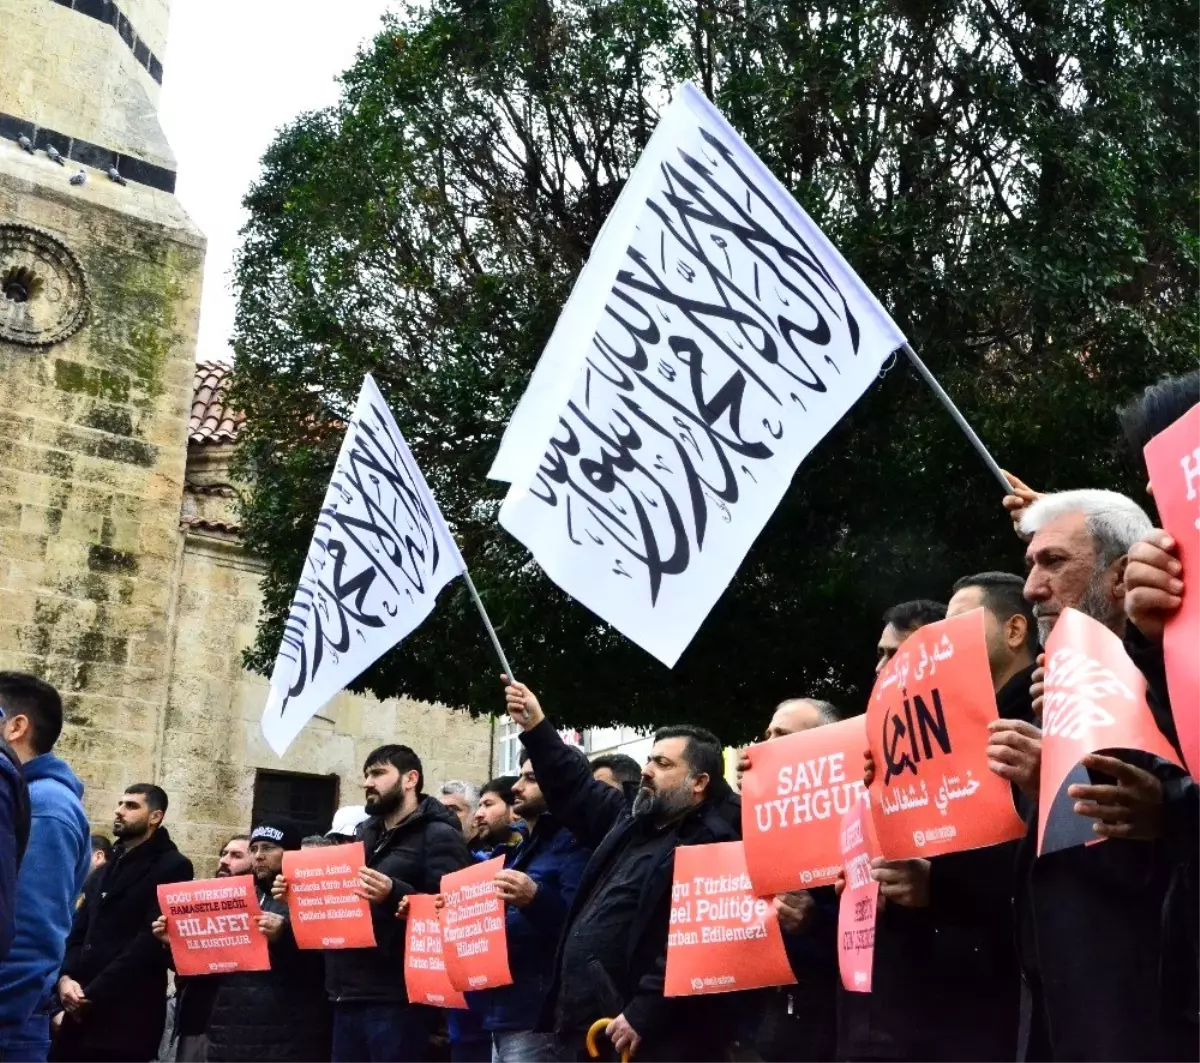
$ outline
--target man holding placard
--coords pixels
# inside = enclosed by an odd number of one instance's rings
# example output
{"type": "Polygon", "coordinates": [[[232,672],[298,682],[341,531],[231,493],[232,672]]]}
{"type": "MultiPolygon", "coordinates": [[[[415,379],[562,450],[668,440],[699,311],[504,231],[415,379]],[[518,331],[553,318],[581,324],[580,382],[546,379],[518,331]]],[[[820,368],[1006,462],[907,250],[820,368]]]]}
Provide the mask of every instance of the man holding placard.
{"type": "MultiPolygon", "coordinates": [[[[1019,974],[1012,945],[1011,886],[1017,843],[1010,841],[966,851],[945,853],[930,859],[876,860],[872,874],[880,884],[886,907],[877,924],[872,1018],[883,1015],[883,1028],[897,1040],[906,1059],[975,1060],[1010,1059],[1017,1049],[1019,974]],[[935,1013],[924,1011],[919,1004],[928,998],[945,1002],[935,1013]]],[[[1035,622],[1020,577],[1002,572],[984,572],[957,580],[946,610],[947,622],[982,609],[987,671],[980,670],[979,685],[991,683],[999,718],[1028,722],[1032,714],[1029,689],[1036,649],[1035,622]]]]}
{"type": "MultiPolygon", "coordinates": [[[[828,1060],[834,1056],[837,1036],[836,902],[831,885],[810,890],[797,890],[775,895],[773,903],[796,984],[762,991],[763,1008],[754,1043],[764,1061],[828,1060]]],[[[766,743],[839,721],[839,713],[831,703],[816,698],[793,698],[778,704],[764,733],[766,743]]],[[[744,750],[738,761],[738,786],[751,765],[750,756],[744,750]]]]}
{"type": "MultiPolygon", "coordinates": [[[[1030,1024],[1019,1050],[1028,1058],[1073,1059],[1195,1059],[1195,1027],[1163,1013],[1164,988],[1158,977],[1162,959],[1161,921],[1171,867],[1161,842],[1112,838],[1099,845],[1074,845],[1036,856],[1042,736],[999,721],[988,750],[994,772],[1016,783],[1027,796],[1026,820],[1034,825],[1020,846],[1017,901],[1018,944],[1030,1024]]],[[[1067,607],[1077,609],[1122,636],[1125,626],[1123,577],[1129,549],[1152,528],[1148,517],[1132,500],[1109,491],[1080,490],[1042,496],[1020,514],[1019,530],[1028,540],[1025,597],[1032,602],[1044,642],[1067,607]]],[[[1164,802],[1156,759],[1125,752],[1120,758],[1090,754],[1068,779],[1067,794],[1082,811],[1114,787],[1092,783],[1088,770],[1114,779],[1130,798],[1116,813],[1148,823],[1161,822],[1164,802]]],[[[1041,671],[1034,686],[1035,709],[1040,713],[1041,671]]]]}
{"type": "Polygon", "coordinates": [[[301,849],[301,831],[291,823],[272,819],[259,824],[251,831],[250,854],[261,913],[256,923],[268,942],[271,967],[265,971],[251,971],[215,976],[221,979],[209,1018],[206,1059],[212,1063],[240,1061],[322,1061],[330,1058],[331,1016],[324,989],[324,963],[320,952],[298,950],[290,925],[286,905],[273,899],[270,891],[273,880],[281,871],[284,852],[301,849]]]}
{"type": "Polygon", "coordinates": [[[472,864],[456,814],[424,791],[421,759],[411,748],[399,744],[382,746],[371,752],[364,763],[365,807],[369,817],[356,834],[365,846],[366,864],[360,871],[359,895],[369,902],[377,946],[373,948],[331,950],[326,953],[326,987],[334,1009],[333,1061],[387,1063],[429,1059],[429,1041],[436,1015],[430,1008],[409,1003],[405,982],[404,953],[404,923],[394,917],[401,899],[411,893],[438,893],[442,876],[472,864]]]}

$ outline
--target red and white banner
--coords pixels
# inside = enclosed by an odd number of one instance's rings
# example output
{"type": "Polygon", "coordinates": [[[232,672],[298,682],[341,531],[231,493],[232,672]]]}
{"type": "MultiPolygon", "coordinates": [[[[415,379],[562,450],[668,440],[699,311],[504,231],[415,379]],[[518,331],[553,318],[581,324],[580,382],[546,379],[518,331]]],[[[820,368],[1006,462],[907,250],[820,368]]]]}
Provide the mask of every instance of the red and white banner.
{"type": "Polygon", "coordinates": [[[871,877],[870,863],[877,853],[868,801],[864,797],[842,818],[840,843],[843,856],[846,885],[840,898],[837,930],[839,967],[843,987],[849,992],[870,992],[872,985],[874,939],[880,884],[871,877]]]}
{"type": "Polygon", "coordinates": [[[1171,708],[1185,763],[1193,777],[1200,780],[1200,653],[1196,652],[1200,644],[1200,404],[1146,444],[1144,452],[1155,501],[1164,529],[1175,539],[1182,570],[1183,595],[1180,610],[1167,621],[1162,638],[1171,708]]]}
{"type": "Polygon", "coordinates": [[[748,871],[756,894],[768,895],[834,883],[841,863],[839,832],[840,819],[865,791],[862,776],[866,740],[865,719],[859,716],[751,746],[745,751],[751,765],[741,780],[743,837],[748,871]]]}
{"type": "Polygon", "coordinates": [[[1043,730],[1039,800],[1038,854],[1081,843],[1088,836],[1083,832],[1069,830],[1062,833],[1062,841],[1046,837],[1051,814],[1074,816],[1073,808],[1054,807],[1068,775],[1086,755],[1103,750],[1140,750],[1177,764],[1178,756],[1156,726],[1145,699],[1145,682],[1141,672],[1125,652],[1121,639],[1101,623],[1076,610],[1066,608],[1059,617],[1046,644],[1046,674],[1042,713],[1043,730]]]}
{"type": "Polygon", "coordinates": [[[990,772],[987,761],[988,726],[998,716],[986,645],[983,609],[921,627],[906,640],[878,676],[866,712],[867,734],[876,769],[871,791],[871,813],[881,855],[889,859],[928,858],[941,854],[985,847],[1024,836],[1025,827],[1016,810],[1009,784],[990,772]]]}
{"type": "Polygon", "coordinates": [[[444,963],[443,945],[439,915],[435,907],[436,897],[425,894],[408,896],[409,903],[405,942],[405,979],[409,1003],[461,1009],[467,1007],[465,997],[451,985],[444,963]]]}
{"type": "Polygon", "coordinates": [[[508,966],[506,927],[506,905],[496,894],[494,877],[503,869],[504,857],[496,857],[442,877],[441,888],[445,901],[442,917],[443,952],[447,974],[452,985],[460,991],[487,989],[512,984],[513,980],[508,966]]]}
{"type": "Polygon", "coordinates": [[[252,875],[158,885],[157,892],[160,908],[166,919],[172,957],[177,974],[185,977],[270,969],[267,940],[256,924],[261,911],[252,875]]]}
{"type": "Polygon", "coordinates": [[[678,847],[675,852],[670,929],[668,940],[664,995],[670,997],[739,991],[795,983],[784,947],[778,920],[771,900],[753,895],[741,841],[678,847]]]}
{"type": "Polygon", "coordinates": [[[360,887],[359,870],[365,863],[365,853],[362,841],[349,844],[284,852],[283,873],[288,882],[288,902],[290,919],[297,946],[302,949],[332,949],[372,947],[376,944],[369,903],[355,892],[360,887]]]}

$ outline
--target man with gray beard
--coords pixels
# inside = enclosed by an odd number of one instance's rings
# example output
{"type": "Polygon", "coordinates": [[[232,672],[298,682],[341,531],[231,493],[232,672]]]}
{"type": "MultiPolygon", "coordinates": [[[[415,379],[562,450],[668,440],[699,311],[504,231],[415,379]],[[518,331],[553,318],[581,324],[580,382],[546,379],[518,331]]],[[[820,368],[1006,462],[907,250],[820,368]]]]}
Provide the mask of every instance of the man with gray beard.
{"type": "Polygon", "coordinates": [[[558,1035],[561,1060],[586,1059],[585,1034],[597,1018],[613,1018],[607,1033],[615,1049],[643,1061],[723,1058],[723,1049],[735,1035],[728,1002],[705,996],[665,998],[663,994],[666,949],[669,931],[674,855],[677,846],[738,840],[730,806],[736,802],[724,778],[721,742],[708,731],[687,725],[658,730],[631,810],[621,792],[593,778],[588,763],[568,747],[546,719],[535,696],[522,684],[512,683],[506,690],[507,709],[519,727],[547,808],[593,854],[584,871],[559,944],[554,974],[540,1026],[558,1035]]]}
{"type": "MultiPolygon", "coordinates": [[[[1111,837],[1099,845],[1078,845],[1036,857],[1041,735],[1036,726],[1021,721],[997,720],[987,750],[991,770],[1020,788],[1028,832],[1019,847],[1016,906],[1018,952],[1023,976],[1018,1058],[1040,1060],[1196,1060],[1195,1029],[1164,1013],[1162,917],[1173,861],[1163,841],[1163,782],[1180,771],[1144,753],[1122,752],[1119,757],[1090,755],[1082,762],[1092,778],[1072,782],[1067,791],[1077,814],[1100,819],[1111,809],[1140,824],[1139,839],[1111,837]]],[[[1109,491],[1081,490],[1041,496],[1020,515],[1019,530],[1027,540],[1025,598],[1032,603],[1043,643],[1065,608],[1076,608],[1123,636],[1125,625],[1123,577],[1129,549],[1152,528],[1149,518],[1132,500],[1109,491]]],[[[1040,668],[1033,676],[1034,712],[1039,713],[1044,674],[1040,668]]]]}

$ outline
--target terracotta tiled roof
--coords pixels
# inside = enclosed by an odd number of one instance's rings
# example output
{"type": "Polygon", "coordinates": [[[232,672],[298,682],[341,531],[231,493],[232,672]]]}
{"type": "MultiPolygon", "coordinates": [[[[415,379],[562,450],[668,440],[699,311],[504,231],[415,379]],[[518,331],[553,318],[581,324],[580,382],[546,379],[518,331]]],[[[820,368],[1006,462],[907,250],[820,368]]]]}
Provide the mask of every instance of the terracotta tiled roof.
{"type": "Polygon", "coordinates": [[[240,535],[241,529],[237,523],[196,517],[183,517],[180,522],[182,527],[198,531],[215,532],[232,535],[240,535]]]}
{"type": "Polygon", "coordinates": [[[189,442],[198,444],[234,442],[244,421],[244,414],[227,409],[225,403],[229,375],[232,369],[230,364],[218,362],[197,363],[195,370],[193,400],[189,422],[188,434],[189,442]]]}

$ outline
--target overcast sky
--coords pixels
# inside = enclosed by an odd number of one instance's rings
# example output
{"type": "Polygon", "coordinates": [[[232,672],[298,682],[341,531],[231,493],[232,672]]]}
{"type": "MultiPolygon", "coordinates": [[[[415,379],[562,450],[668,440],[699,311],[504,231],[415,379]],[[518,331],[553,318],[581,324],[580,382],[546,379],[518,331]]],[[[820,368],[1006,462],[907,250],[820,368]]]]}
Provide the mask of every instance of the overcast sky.
{"type": "Polygon", "coordinates": [[[338,96],[337,76],[351,65],[358,47],[375,33],[389,0],[345,0],[333,5],[315,0],[173,0],[161,104],[161,122],[178,160],[177,196],[207,238],[208,245],[197,360],[231,359],[229,343],[235,310],[229,279],[242,218],[241,199],[257,175],[259,161],[277,129],[301,113],[333,103],[338,96]]]}

